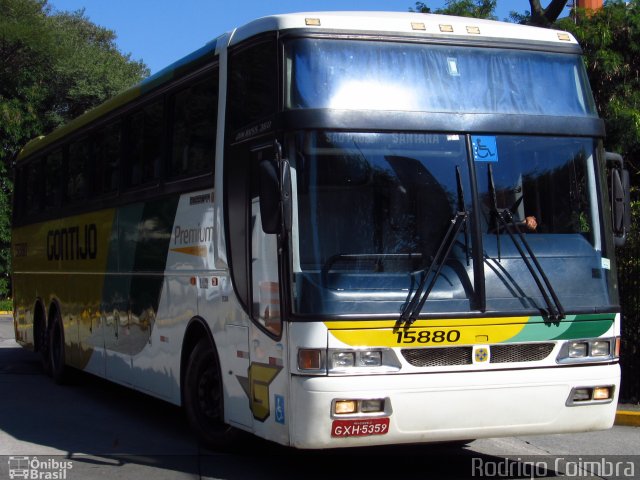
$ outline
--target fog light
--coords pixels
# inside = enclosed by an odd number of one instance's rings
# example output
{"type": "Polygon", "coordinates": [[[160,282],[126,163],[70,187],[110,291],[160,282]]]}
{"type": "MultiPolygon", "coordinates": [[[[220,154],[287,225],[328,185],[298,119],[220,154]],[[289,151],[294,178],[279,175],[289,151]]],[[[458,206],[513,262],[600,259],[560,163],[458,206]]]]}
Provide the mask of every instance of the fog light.
{"type": "Polygon", "coordinates": [[[360,405],[360,411],[363,413],[384,412],[384,399],[372,399],[370,400],[361,400],[360,405]]]}
{"type": "Polygon", "coordinates": [[[332,368],[347,368],[354,367],[355,363],[355,354],[352,352],[334,352],[332,355],[332,368]]]}
{"type": "Polygon", "coordinates": [[[334,405],[334,410],[335,414],[351,414],[357,412],[357,400],[337,400],[334,405]]]}
{"type": "Polygon", "coordinates": [[[591,356],[608,356],[610,353],[610,341],[595,341],[591,343],[591,356]]]}
{"type": "Polygon", "coordinates": [[[575,402],[582,402],[591,400],[592,390],[589,388],[578,388],[573,390],[572,401],[575,402]]]}
{"type": "Polygon", "coordinates": [[[322,354],[321,350],[317,349],[300,349],[298,352],[298,366],[300,370],[318,370],[322,368],[322,354]]]}
{"type": "Polygon", "coordinates": [[[569,358],[574,358],[587,357],[588,353],[588,343],[584,342],[570,342],[568,350],[568,354],[569,358]]]}
{"type": "Polygon", "coordinates": [[[365,367],[377,367],[382,365],[382,355],[380,351],[364,351],[360,353],[359,360],[359,365],[365,367]]]}
{"type": "Polygon", "coordinates": [[[593,400],[608,400],[612,398],[611,389],[610,387],[597,387],[593,389],[593,400]]]}

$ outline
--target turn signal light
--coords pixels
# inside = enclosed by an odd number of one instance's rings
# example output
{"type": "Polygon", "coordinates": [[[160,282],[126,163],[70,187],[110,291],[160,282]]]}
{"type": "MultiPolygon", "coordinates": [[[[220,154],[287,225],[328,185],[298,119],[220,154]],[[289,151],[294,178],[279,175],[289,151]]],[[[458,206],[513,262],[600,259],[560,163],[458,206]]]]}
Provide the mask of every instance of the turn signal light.
{"type": "Polygon", "coordinates": [[[298,352],[298,366],[300,370],[318,370],[322,368],[322,351],[319,349],[300,349],[298,352]]]}

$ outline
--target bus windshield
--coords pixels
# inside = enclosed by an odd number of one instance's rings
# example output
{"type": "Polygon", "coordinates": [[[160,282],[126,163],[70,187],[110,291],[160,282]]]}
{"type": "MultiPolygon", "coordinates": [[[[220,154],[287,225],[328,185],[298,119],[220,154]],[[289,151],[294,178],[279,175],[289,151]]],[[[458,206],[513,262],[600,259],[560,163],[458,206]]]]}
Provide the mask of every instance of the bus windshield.
{"type": "Polygon", "coordinates": [[[482,263],[488,310],[528,311],[544,309],[543,299],[507,230],[496,223],[492,212],[508,210],[516,226],[525,236],[566,309],[580,309],[596,303],[609,304],[606,274],[592,274],[601,271],[601,223],[596,191],[595,156],[596,142],[592,139],[532,136],[482,136],[450,134],[318,132],[301,132],[295,135],[295,155],[291,155],[296,189],[295,217],[293,237],[294,311],[301,314],[399,314],[430,265],[458,212],[467,211],[468,220],[458,234],[423,311],[445,313],[474,311],[476,299],[473,256],[478,245],[473,245],[474,231],[482,241],[482,263]]]}
{"type": "Polygon", "coordinates": [[[287,109],[313,108],[482,113],[576,116],[596,117],[597,113],[582,61],[579,55],[491,48],[477,48],[424,44],[364,41],[316,39],[298,39],[287,43],[287,109]]]}

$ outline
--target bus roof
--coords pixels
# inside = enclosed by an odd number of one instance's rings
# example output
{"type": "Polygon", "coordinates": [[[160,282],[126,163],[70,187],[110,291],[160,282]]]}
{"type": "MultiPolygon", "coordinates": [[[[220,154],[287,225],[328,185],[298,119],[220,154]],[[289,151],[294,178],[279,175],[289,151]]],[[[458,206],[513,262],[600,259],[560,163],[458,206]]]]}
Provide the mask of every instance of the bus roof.
{"type": "Polygon", "coordinates": [[[306,12],[268,16],[257,19],[235,30],[231,40],[232,45],[258,34],[269,31],[299,29],[317,29],[331,31],[342,31],[379,32],[383,34],[424,34],[451,38],[461,37],[488,38],[532,42],[548,42],[561,44],[578,43],[574,37],[567,32],[512,23],[453,16],[410,12],[347,11],[337,12],[306,12]]]}
{"type": "Polygon", "coordinates": [[[272,31],[303,30],[334,32],[353,32],[424,36],[428,38],[440,38],[455,41],[465,39],[478,42],[489,39],[523,43],[532,42],[579,47],[575,38],[568,32],[509,23],[471,18],[407,12],[353,11],[341,12],[306,12],[268,16],[257,19],[227,34],[223,35],[139,83],[45,136],[38,137],[27,143],[18,156],[19,161],[81,128],[104,117],[114,110],[179,77],[181,72],[195,69],[211,60],[226,42],[232,46],[256,35],[272,31]]]}

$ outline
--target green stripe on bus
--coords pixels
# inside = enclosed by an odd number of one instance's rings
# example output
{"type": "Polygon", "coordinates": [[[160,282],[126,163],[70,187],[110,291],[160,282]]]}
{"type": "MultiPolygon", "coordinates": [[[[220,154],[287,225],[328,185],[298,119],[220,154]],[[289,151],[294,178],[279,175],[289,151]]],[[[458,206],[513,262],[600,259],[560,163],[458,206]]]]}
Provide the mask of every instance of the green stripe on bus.
{"type": "Polygon", "coordinates": [[[521,332],[505,342],[508,343],[553,340],[558,340],[580,338],[591,338],[600,336],[610,329],[613,324],[615,318],[615,314],[589,314],[587,315],[568,315],[565,319],[560,322],[554,323],[541,321],[543,317],[531,317],[528,323],[521,332]]]}

